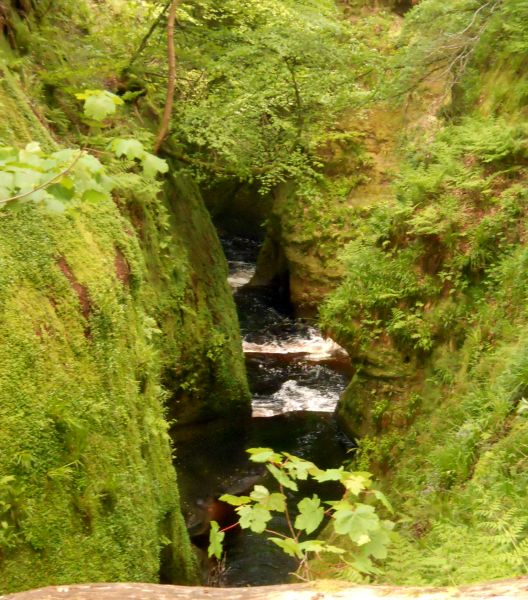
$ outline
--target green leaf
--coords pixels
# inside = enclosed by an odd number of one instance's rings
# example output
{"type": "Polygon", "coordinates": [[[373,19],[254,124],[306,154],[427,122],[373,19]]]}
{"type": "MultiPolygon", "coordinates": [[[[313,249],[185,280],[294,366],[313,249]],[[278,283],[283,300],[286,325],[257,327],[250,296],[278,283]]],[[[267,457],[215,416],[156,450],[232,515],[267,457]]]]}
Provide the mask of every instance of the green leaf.
{"type": "Polygon", "coordinates": [[[116,112],[116,107],[123,104],[123,101],[116,95],[106,90],[88,90],[83,93],[76,94],[77,99],[84,100],[84,115],[88,118],[98,122],[102,121],[116,112]]]}
{"type": "Polygon", "coordinates": [[[306,480],[309,474],[316,475],[319,471],[315,465],[315,464],[285,452],[284,454],[289,460],[284,464],[284,468],[287,469],[291,477],[300,480],[306,480]]]}
{"type": "Polygon", "coordinates": [[[119,158],[126,156],[129,160],[142,159],[146,153],[143,145],[138,139],[117,139],[112,142],[111,146],[115,154],[119,158]]]}
{"type": "Polygon", "coordinates": [[[14,187],[14,181],[15,183],[14,175],[11,173],[3,171],[0,171],[0,187],[4,189],[12,190],[14,187]]]}
{"type": "Polygon", "coordinates": [[[258,463],[264,463],[269,461],[276,462],[280,462],[281,456],[269,448],[264,448],[259,447],[255,448],[251,448],[246,450],[247,453],[250,454],[250,461],[258,463]]]}
{"type": "Polygon", "coordinates": [[[353,568],[354,568],[361,573],[371,574],[374,573],[379,572],[374,566],[372,562],[368,557],[364,556],[358,556],[351,564],[353,568]]]}
{"type": "Polygon", "coordinates": [[[79,151],[70,149],[65,149],[52,153],[51,157],[57,160],[58,162],[66,164],[71,164],[77,156],[79,151]]]}
{"type": "Polygon", "coordinates": [[[255,484],[254,489],[251,493],[251,499],[252,499],[268,510],[273,511],[284,512],[286,507],[286,499],[283,493],[274,493],[270,494],[269,490],[263,486],[255,484]]]}
{"type": "Polygon", "coordinates": [[[363,491],[369,487],[371,483],[370,480],[370,474],[361,472],[356,472],[354,473],[348,473],[341,478],[341,481],[347,490],[353,494],[357,496],[363,491]]]}
{"type": "Polygon", "coordinates": [[[143,170],[145,177],[150,178],[155,178],[157,174],[162,174],[167,173],[169,169],[167,161],[147,152],[146,151],[142,160],[142,164],[143,170]]]}
{"type": "Polygon", "coordinates": [[[282,471],[273,465],[269,464],[265,466],[269,471],[281,485],[285,487],[294,491],[298,491],[298,487],[296,483],[291,479],[282,471]]]}
{"type": "Polygon", "coordinates": [[[338,469],[329,469],[322,472],[314,476],[315,480],[321,483],[329,481],[341,481],[344,471],[345,473],[343,466],[338,469]]]}
{"type": "Polygon", "coordinates": [[[88,189],[84,191],[82,196],[82,200],[91,204],[97,204],[109,198],[109,194],[93,189],[88,189]]]}
{"type": "Polygon", "coordinates": [[[46,190],[49,194],[53,196],[58,200],[62,202],[67,202],[71,200],[74,196],[74,190],[67,186],[62,185],[63,182],[50,185],[46,190]]]}
{"type": "Polygon", "coordinates": [[[84,153],[78,161],[77,165],[85,167],[89,172],[94,174],[102,172],[104,168],[100,161],[92,155],[84,153]]]}
{"type": "Polygon", "coordinates": [[[225,535],[225,533],[220,530],[219,524],[215,521],[211,521],[210,526],[209,542],[208,553],[209,559],[213,556],[220,560],[223,552],[223,546],[222,546],[225,535]]]}
{"type": "Polygon", "coordinates": [[[14,174],[14,184],[16,188],[20,190],[21,193],[25,193],[30,191],[40,185],[43,181],[42,173],[29,169],[21,170],[17,170],[14,174]]]}
{"type": "Polygon", "coordinates": [[[306,552],[321,552],[327,544],[322,540],[307,540],[299,544],[300,549],[306,552]]]}
{"type": "Polygon", "coordinates": [[[223,494],[225,495],[220,496],[219,500],[227,503],[234,506],[239,506],[250,503],[252,499],[248,496],[236,496],[228,494],[223,494]]]}
{"type": "Polygon", "coordinates": [[[47,211],[53,214],[61,214],[65,212],[65,207],[63,203],[53,197],[48,195],[44,200],[44,204],[47,211]]]}
{"type": "Polygon", "coordinates": [[[300,549],[305,552],[318,552],[316,553],[327,552],[337,554],[344,554],[347,552],[342,548],[327,544],[324,540],[308,540],[299,544],[300,549]]]}
{"type": "Polygon", "coordinates": [[[325,544],[324,548],[322,550],[323,552],[327,552],[335,554],[340,554],[338,555],[346,554],[346,550],[343,548],[328,544],[325,544]]]}
{"type": "Polygon", "coordinates": [[[305,556],[298,542],[291,538],[284,538],[271,537],[268,539],[278,546],[287,554],[294,557],[301,559],[305,556]]]}
{"type": "Polygon", "coordinates": [[[362,548],[362,553],[366,556],[372,556],[377,559],[385,559],[387,556],[387,549],[391,542],[390,533],[394,525],[391,521],[382,521],[379,528],[376,529],[369,532],[370,540],[362,548]]]}
{"type": "Polygon", "coordinates": [[[239,523],[242,529],[249,529],[256,533],[262,533],[266,528],[267,523],[271,520],[272,516],[268,510],[259,505],[251,506],[245,505],[239,507],[236,509],[240,517],[239,523]]]}
{"type": "Polygon", "coordinates": [[[322,508],[320,498],[314,495],[311,499],[307,498],[302,499],[298,504],[298,506],[300,513],[296,518],[295,523],[295,528],[306,531],[307,535],[316,530],[321,523],[324,517],[324,509],[322,508]]]}
{"type": "Polygon", "coordinates": [[[377,490],[371,490],[374,495],[383,505],[390,513],[394,513],[394,510],[392,506],[387,498],[381,491],[377,490]]]}
{"type": "Polygon", "coordinates": [[[29,143],[25,146],[25,151],[29,153],[40,153],[41,151],[41,147],[39,143],[34,141],[29,143]]]}
{"type": "MultiPolygon", "coordinates": [[[[13,195],[10,189],[0,187],[0,201],[2,201],[6,200],[12,196],[13,195]]],[[[4,208],[7,205],[4,203],[5,204],[0,204],[0,210],[4,208]]]]}
{"type": "Polygon", "coordinates": [[[352,541],[359,545],[367,544],[370,539],[370,533],[379,528],[380,521],[373,507],[358,503],[355,507],[341,508],[333,514],[334,526],[336,533],[343,535],[348,535],[352,541]]]}
{"type": "MultiPolygon", "coordinates": [[[[49,194],[45,189],[41,189],[33,192],[24,198],[19,201],[22,202],[37,202],[35,203],[46,201],[50,199],[60,203],[62,207],[62,211],[57,207],[54,209],[50,209],[50,212],[63,212],[64,210],[62,203],[49,194]]],[[[50,205],[53,206],[53,201],[50,205]]]]}
{"type": "Polygon", "coordinates": [[[18,159],[18,153],[15,148],[9,147],[2,147],[0,150],[0,165],[5,165],[15,161],[18,159]]]}
{"type": "Polygon", "coordinates": [[[109,176],[104,172],[96,174],[94,178],[97,182],[101,190],[109,193],[113,190],[116,185],[116,182],[114,178],[109,176]]]}
{"type": "Polygon", "coordinates": [[[259,485],[255,485],[253,490],[250,495],[251,499],[259,503],[264,502],[269,498],[270,494],[269,490],[265,486],[259,485]]]}

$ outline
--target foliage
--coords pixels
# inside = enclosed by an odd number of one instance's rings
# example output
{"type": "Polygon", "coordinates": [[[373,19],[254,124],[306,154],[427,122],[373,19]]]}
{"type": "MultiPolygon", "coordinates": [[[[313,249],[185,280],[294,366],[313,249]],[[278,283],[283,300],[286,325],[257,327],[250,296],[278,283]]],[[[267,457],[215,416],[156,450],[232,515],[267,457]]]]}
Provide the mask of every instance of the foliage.
{"type": "MultiPolygon", "coordinates": [[[[97,202],[109,199],[117,181],[106,174],[105,168],[97,158],[83,150],[66,149],[49,153],[43,151],[38,143],[30,142],[22,151],[11,147],[0,147],[0,209],[12,204],[27,202],[42,203],[49,212],[61,213],[68,208],[78,206],[80,202],[97,202]]],[[[118,158],[125,156],[131,162],[137,160],[141,163],[144,177],[152,180],[160,173],[168,173],[168,163],[145,150],[140,141],[133,139],[115,139],[110,146],[118,158]]]]}
{"type": "Polygon", "coordinates": [[[316,166],[313,144],[323,130],[333,125],[340,112],[349,105],[357,90],[350,69],[354,65],[361,69],[358,58],[365,52],[353,38],[352,30],[340,21],[331,3],[325,0],[298,2],[268,0],[263,3],[224,2],[220,8],[213,3],[205,1],[184,7],[181,18],[190,35],[185,41],[181,61],[188,72],[192,89],[183,89],[184,101],[177,103],[175,139],[193,149],[193,155],[217,166],[245,178],[257,176],[267,188],[279,181],[309,172],[316,166]],[[209,25],[206,31],[201,22],[204,18],[209,25]]]}
{"type": "Polygon", "coordinates": [[[67,206],[73,206],[76,201],[95,202],[109,198],[114,184],[110,177],[106,175],[102,164],[94,157],[81,150],[66,149],[47,154],[42,151],[39,144],[32,142],[20,151],[10,147],[0,148],[0,209],[17,200],[27,202],[43,203],[50,212],[63,212],[67,206]]]}
{"type": "Polygon", "coordinates": [[[390,80],[386,97],[404,96],[410,91],[409,103],[436,99],[439,110],[406,134],[394,189],[397,198],[370,207],[355,224],[354,238],[341,254],[346,278],[321,308],[321,322],[348,348],[358,369],[338,409],[341,420],[359,439],[353,467],[380,472],[402,519],[395,545],[377,581],[417,585],[451,585],[527,574],[527,514],[526,510],[528,438],[526,415],[526,269],[527,151],[525,62],[528,49],[525,27],[528,7],[525,1],[440,3],[436,0],[423,0],[405,19],[397,62],[398,81],[390,80]],[[451,91],[451,104],[444,98],[451,91]]]}
{"type": "MultiPolygon", "coordinates": [[[[29,198],[9,202],[11,209],[2,211],[0,221],[0,422],[0,584],[4,593],[48,585],[87,581],[171,581],[197,583],[197,569],[183,521],[168,437],[165,404],[169,387],[184,397],[179,387],[192,373],[197,379],[196,391],[188,396],[187,411],[236,412],[247,407],[248,395],[233,300],[225,280],[226,267],[220,246],[196,187],[186,179],[169,177],[165,188],[143,176],[141,160],[115,159],[107,147],[119,122],[119,139],[137,138],[149,148],[149,131],[123,110],[106,119],[104,128],[83,125],[73,93],[83,87],[106,87],[109,82],[96,79],[89,84],[84,70],[98,71],[99,67],[90,57],[101,55],[113,61],[109,39],[86,39],[95,14],[81,3],[57,1],[53,3],[39,25],[33,23],[31,51],[40,52],[46,67],[36,66],[29,56],[8,68],[0,64],[0,107],[9,117],[0,123],[0,146],[21,147],[38,139],[43,152],[36,158],[47,161],[54,174],[57,145],[86,148],[82,156],[90,166],[93,153],[102,161],[113,180],[113,193],[94,203],[82,199],[82,175],[74,197],[64,204],[77,209],[52,216],[29,198]],[[54,103],[52,86],[46,88],[51,111],[37,101],[42,77],[64,83],[54,103]],[[212,329],[224,338],[223,353],[212,362],[208,357],[212,329]],[[46,127],[46,119],[59,115],[63,126],[60,137],[46,127]],[[65,91],[64,72],[79,74],[80,80],[65,91]],[[52,28],[55,16],[64,27],[52,28]],[[56,61],[45,62],[54,52],[56,61]]],[[[125,45],[128,30],[116,21],[112,25],[125,45]]],[[[105,3],[100,9],[115,17],[114,3],[105,3]]]]}
{"type": "Polygon", "coordinates": [[[459,333],[455,322],[468,317],[472,309],[469,300],[470,290],[480,285],[496,261],[508,254],[522,234],[519,217],[524,212],[527,198],[523,188],[516,183],[522,180],[523,170],[517,165],[527,157],[525,124],[473,117],[445,127],[426,148],[419,139],[409,145],[407,161],[403,166],[397,185],[397,201],[374,206],[356,233],[356,237],[342,253],[347,275],[339,291],[321,308],[321,322],[350,344],[353,340],[365,347],[386,332],[401,352],[429,353],[437,342],[459,333]],[[441,300],[433,311],[433,301],[441,300]]]}
{"type": "Polygon", "coordinates": [[[125,157],[130,161],[138,160],[142,164],[143,173],[146,178],[155,178],[157,174],[166,174],[169,170],[167,161],[158,157],[155,155],[146,151],[143,145],[139,140],[133,138],[131,139],[116,139],[111,142],[110,147],[118,158],[125,157]]]}
{"type": "MultiPolygon", "coordinates": [[[[249,529],[256,533],[267,533],[269,540],[278,546],[288,555],[297,558],[300,562],[298,573],[307,578],[310,574],[308,559],[313,554],[334,554],[342,556],[349,567],[361,573],[377,572],[373,560],[385,559],[394,523],[379,518],[374,505],[379,501],[388,511],[392,510],[385,496],[378,490],[372,489],[371,474],[363,472],[348,472],[344,468],[321,470],[313,463],[287,453],[278,453],[268,448],[252,448],[247,451],[253,462],[266,464],[267,469],[279,484],[279,492],[270,492],[264,485],[255,485],[249,496],[223,495],[220,500],[233,505],[239,516],[239,524],[242,529],[249,529]],[[286,489],[297,492],[301,482],[312,480],[320,484],[330,481],[340,482],[343,490],[343,497],[337,501],[322,501],[317,494],[303,498],[296,503],[295,518],[289,505],[286,489]],[[284,514],[288,527],[288,535],[269,528],[273,513],[284,514]],[[329,520],[332,531],[330,540],[305,538],[321,528],[325,518],[329,520]],[[342,539],[348,540],[347,550],[339,545],[342,539]]],[[[223,533],[219,531],[217,522],[213,522],[210,534],[209,555],[221,558],[223,533]]]]}
{"type": "Polygon", "coordinates": [[[87,118],[97,122],[103,121],[108,117],[115,114],[117,106],[123,105],[124,101],[118,96],[106,90],[86,90],[83,92],[75,94],[76,98],[84,101],[84,113],[87,118]]]}

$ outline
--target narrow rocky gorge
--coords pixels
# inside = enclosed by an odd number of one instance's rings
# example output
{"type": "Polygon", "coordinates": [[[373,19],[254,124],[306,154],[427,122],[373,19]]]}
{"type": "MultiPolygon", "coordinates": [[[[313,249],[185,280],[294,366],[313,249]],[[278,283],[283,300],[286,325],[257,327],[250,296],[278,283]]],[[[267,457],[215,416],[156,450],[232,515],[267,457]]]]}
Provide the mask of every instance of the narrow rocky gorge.
{"type": "MultiPolygon", "coordinates": [[[[93,594],[158,597],[156,583],[200,585],[253,586],[284,583],[300,563],[312,579],[346,579],[335,593],[347,595],[352,584],[412,585],[412,592],[390,587],[386,594],[442,597],[448,588],[526,575],[528,571],[528,432],[526,320],[526,209],[528,172],[526,0],[395,1],[265,0],[261,2],[121,0],[0,0],[0,553],[0,595],[58,585],[29,597],[83,597],[87,590],[73,584],[140,582],[147,588],[95,588],[93,594]],[[325,505],[327,524],[316,524],[312,549],[332,545],[333,551],[312,550],[308,561],[298,547],[263,542],[258,525],[241,530],[226,520],[226,557],[219,562],[209,560],[211,504],[227,493],[254,501],[256,485],[283,493],[265,466],[248,460],[247,448],[289,453],[330,471],[312,477],[355,477],[360,486],[352,514],[359,529],[334,542],[331,504],[325,505]]],[[[525,580],[460,590],[461,597],[524,597],[525,580]]],[[[287,536],[295,517],[274,515],[278,535],[287,536]]],[[[290,590],[298,595],[330,594],[316,583],[290,590]]],[[[284,495],[286,504],[300,499],[291,487],[284,495]]],[[[166,594],[190,594],[189,589],[167,587],[166,594]]],[[[316,491],[308,486],[305,499],[317,502],[316,491]]],[[[381,590],[367,586],[360,589],[374,598],[381,590]]],[[[341,489],[329,501],[351,497],[341,489]]]]}

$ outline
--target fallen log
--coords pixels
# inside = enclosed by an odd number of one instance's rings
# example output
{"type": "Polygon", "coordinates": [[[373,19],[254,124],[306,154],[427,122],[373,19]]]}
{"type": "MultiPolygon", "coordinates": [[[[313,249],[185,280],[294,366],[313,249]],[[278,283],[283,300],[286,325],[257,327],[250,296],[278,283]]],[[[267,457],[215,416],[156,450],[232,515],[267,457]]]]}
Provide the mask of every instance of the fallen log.
{"type": "Polygon", "coordinates": [[[310,583],[238,588],[213,588],[134,583],[91,584],[50,587],[7,595],[0,596],[0,600],[374,600],[378,599],[391,600],[450,600],[457,599],[490,600],[528,600],[528,577],[523,577],[467,586],[435,588],[362,585],[353,585],[345,582],[322,580],[310,583]]]}

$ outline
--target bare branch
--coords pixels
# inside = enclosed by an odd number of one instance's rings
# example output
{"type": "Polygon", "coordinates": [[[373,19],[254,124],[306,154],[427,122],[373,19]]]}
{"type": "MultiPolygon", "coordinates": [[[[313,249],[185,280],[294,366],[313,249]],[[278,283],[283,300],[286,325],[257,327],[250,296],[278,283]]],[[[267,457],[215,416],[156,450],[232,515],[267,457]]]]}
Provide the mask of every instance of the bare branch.
{"type": "Polygon", "coordinates": [[[172,0],[169,11],[167,31],[168,39],[167,45],[168,55],[168,77],[167,92],[165,106],[161,121],[159,130],[153,150],[154,154],[158,153],[161,146],[169,130],[173,106],[175,90],[176,76],[176,62],[174,38],[174,33],[177,10],[181,0],[172,0]]]}

